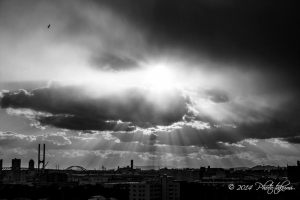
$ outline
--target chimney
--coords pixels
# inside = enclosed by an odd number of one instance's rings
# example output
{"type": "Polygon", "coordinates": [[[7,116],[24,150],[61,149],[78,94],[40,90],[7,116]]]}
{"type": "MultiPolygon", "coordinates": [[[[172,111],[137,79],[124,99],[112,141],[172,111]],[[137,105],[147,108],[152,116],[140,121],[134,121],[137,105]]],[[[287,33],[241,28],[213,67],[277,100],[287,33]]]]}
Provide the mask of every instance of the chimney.
{"type": "Polygon", "coordinates": [[[133,169],[133,160],[131,160],[131,169],[133,169]]]}
{"type": "Polygon", "coordinates": [[[38,171],[40,168],[40,143],[38,146],[38,171]]]}
{"type": "Polygon", "coordinates": [[[45,168],[45,145],[44,143],[43,150],[43,171],[45,168]]]}
{"type": "Polygon", "coordinates": [[[297,166],[300,167],[300,161],[297,161],[297,166]]]}

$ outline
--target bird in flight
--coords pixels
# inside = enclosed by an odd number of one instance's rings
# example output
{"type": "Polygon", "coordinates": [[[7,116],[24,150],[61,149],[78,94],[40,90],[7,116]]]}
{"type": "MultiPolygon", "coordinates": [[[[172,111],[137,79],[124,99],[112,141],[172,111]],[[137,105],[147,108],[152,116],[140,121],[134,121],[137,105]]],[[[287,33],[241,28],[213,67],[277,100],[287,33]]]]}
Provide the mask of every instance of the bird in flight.
{"type": "Polygon", "coordinates": [[[48,28],[50,28],[50,24],[49,23],[48,28]]]}

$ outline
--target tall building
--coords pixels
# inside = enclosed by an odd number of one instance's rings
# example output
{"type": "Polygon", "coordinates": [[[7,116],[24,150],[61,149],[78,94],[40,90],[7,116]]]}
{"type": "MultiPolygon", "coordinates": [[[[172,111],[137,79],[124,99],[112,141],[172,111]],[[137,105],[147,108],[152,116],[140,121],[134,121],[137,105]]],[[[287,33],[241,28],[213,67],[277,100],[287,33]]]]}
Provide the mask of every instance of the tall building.
{"type": "Polygon", "coordinates": [[[15,159],[17,158],[13,159],[12,160],[12,170],[20,170],[21,166],[21,159],[15,159]]]}
{"type": "Polygon", "coordinates": [[[20,171],[21,165],[21,159],[15,159],[17,158],[13,159],[12,160],[12,180],[16,182],[19,181],[20,181],[21,177],[21,169],[20,171]]]}
{"type": "Polygon", "coordinates": [[[131,169],[133,169],[133,160],[131,160],[131,169]]]}
{"type": "Polygon", "coordinates": [[[33,170],[34,168],[34,160],[31,159],[29,162],[29,167],[28,168],[29,170],[33,170]]]}
{"type": "Polygon", "coordinates": [[[179,200],[180,198],[180,183],[175,181],[173,177],[165,175],[164,175],[160,177],[159,180],[160,183],[162,188],[162,200],[179,200]]]}
{"type": "Polygon", "coordinates": [[[4,160],[0,159],[0,180],[2,180],[2,176],[1,175],[2,173],[3,161],[4,160]]]}

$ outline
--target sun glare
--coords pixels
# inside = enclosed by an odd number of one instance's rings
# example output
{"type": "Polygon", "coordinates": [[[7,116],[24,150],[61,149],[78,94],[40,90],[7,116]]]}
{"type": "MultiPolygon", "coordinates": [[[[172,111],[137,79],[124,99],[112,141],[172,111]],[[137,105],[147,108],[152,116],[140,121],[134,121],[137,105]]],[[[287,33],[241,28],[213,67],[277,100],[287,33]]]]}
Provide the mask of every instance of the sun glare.
{"type": "Polygon", "coordinates": [[[167,90],[168,90],[175,87],[176,85],[175,79],[174,78],[174,74],[171,70],[166,67],[162,66],[156,66],[146,70],[144,73],[143,80],[145,86],[158,91],[167,90]]]}

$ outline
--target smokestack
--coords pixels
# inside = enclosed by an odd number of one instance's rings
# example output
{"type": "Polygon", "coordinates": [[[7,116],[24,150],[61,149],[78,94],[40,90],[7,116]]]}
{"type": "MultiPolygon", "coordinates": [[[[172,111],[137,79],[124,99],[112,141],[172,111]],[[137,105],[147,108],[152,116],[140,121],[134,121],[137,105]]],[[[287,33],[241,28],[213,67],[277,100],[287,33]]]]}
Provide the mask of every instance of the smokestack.
{"type": "Polygon", "coordinates": [[[133,169],[133,160],[131,160],[131,169],[133,169]]]}
{"type": "Polygon", "coordinates": [[[1,158],[0,160],[0,171],[2,171],[3,164],[3,160],[1,158]]]}
{"type": "Polygon", "coordinates": [[[38,171],[40,168],[40,143],[38,146],[38,171]]]}
{"type": "Polygon", "coordinates": [[[45,145],[44,143],[43,150],[43,171],[45,168],[45,145]]]}

